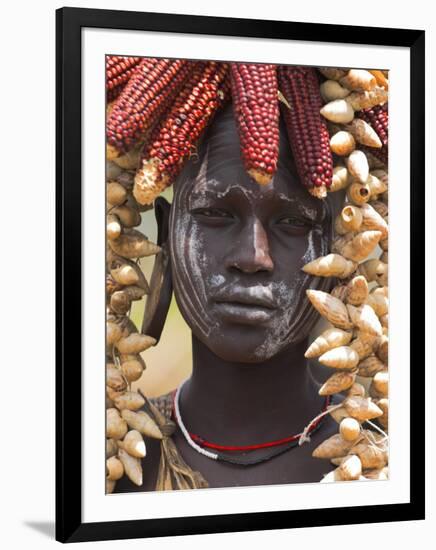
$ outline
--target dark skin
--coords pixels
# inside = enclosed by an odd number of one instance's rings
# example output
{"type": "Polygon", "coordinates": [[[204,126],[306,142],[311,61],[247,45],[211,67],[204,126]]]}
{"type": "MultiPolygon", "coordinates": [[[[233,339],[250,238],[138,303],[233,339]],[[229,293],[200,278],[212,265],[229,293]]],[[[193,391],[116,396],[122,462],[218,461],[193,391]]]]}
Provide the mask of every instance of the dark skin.
{"type": "MultiPolygon", "coordinates": [[[[287,140],[285,129],[281,128],[280,156],[277,173],[269,185],[261,187],[247,175],[241,162],[239,142],[231,109],[227,109],[215,121],[199,149],[199,163],[191,162],[177,182],[169,227],[169,241],[174,292],[182,315],[192,331],[193,370],[180,395],[180,410],[186,429],[210,441],[225,445],[246,445],[265,442],[299,433],[323,408],[325,399],[318,395],[319,381],[330,375],[323,370],[321,375],[308,368],[304,353],[308,346],[308,336],[318,317],[304,294],[307,288],[327,290],[332,282],[305,274],[301,269],[305,263],[329,252],[335,206],[311,196],[298,180],[287,140]]],[[[191,449],[178,427],[173,437],[181,456],[192,469],[200,471],[211,487],[245,486],[284,483],[317,482],[334,467],[327,461],[312,458],[313,449],[337,430],[337,423],[328,415],[320,430],[312,436],[311,441],[257,465],[246,467],[212,460],[191,449]]],[[[117,483],[116,492],[154,490],[160,454],[158,441],[147,440],[147,457],[143,459],[144,485],[137,488],[125,477],[117,483]]],[[[249,453],[251,457],[262,457],[272,449],[263,449],[249,453]]]]}

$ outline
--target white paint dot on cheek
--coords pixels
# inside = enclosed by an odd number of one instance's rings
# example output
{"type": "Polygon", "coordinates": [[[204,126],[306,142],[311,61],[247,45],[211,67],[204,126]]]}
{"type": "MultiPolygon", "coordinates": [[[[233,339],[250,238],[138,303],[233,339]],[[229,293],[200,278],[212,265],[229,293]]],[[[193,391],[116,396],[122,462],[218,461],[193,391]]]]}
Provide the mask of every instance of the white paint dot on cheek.
{"type": "Polygon", "coordinates": [[[211,287],[218,287],[225,283],[225,279],[222,275],[218,274],[214,274],[210,276],[209,281],[211,287]]]}

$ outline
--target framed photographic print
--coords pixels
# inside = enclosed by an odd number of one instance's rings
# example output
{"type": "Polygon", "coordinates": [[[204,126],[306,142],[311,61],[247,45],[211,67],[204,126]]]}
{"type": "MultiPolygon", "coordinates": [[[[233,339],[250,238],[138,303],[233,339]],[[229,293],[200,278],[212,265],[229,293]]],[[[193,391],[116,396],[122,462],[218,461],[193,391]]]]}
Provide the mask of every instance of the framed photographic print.
{"type": "Polygon", "coordinates": [[[421,268],[424,250],[424,31],[65,8],[57,10],[57,540],[67,542],[424,519],[424,366],[421,268]]]}

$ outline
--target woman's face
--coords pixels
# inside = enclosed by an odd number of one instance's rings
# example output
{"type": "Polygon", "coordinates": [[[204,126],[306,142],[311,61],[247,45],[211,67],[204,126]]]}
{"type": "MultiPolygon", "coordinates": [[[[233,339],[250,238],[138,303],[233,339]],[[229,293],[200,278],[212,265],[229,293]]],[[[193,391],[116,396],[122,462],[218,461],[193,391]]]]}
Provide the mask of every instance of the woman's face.
{"type": "Polygon", "coordinates": [[[311,196],[298,182],[285,132],[281,127],[280,154],[277,172],[269,186],[260,186],[247,175],[241,160],[239,141],[231,108],[227,110],[215,120],[199,150],[199,161],[191,163],[176,184],[170,224],[170,247],[174,291],[181,313],[196,337],[218,356],[228,361],[253,363],[267,360],[289,345],[307,337],[317,317],[304,292],[309,288],[325,288],[327,281],[304,274],[301,268],[307,263],[329,251],[331,222],[326,203],[311,196]]]}

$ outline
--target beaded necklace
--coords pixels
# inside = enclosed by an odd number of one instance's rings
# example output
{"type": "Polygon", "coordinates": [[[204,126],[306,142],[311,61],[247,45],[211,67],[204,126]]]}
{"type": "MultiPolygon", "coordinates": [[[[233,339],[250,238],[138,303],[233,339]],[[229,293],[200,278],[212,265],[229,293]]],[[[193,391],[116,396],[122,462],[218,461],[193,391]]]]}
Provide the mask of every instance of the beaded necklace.
{"type": "MultiPolygon", "coordinates": [[[[188,431],[182,420],[179,406],[180,392],[187,380],[186,378],[173,393],[173,415],[185,439],[189,446],[199,453],[211,459],[246,466],[257,464],[263,462],[281,454],[299,445],[300,438],[314,433],[318,430],[325,419],[325,415],[312,422],[302,433],[271,441],[253,445],[235,446],[222,445],[210,442],[195,434],[188,431]],[[279,447],[259,458],[248,457],[241,457],[225,454],[221,451],[233,452],[238,451],[247,452],[270,447],[279,447]]],[[[331,401],[331,396],[326,396],[324,408],[322,412],[326,411],[331,401]]]]}

